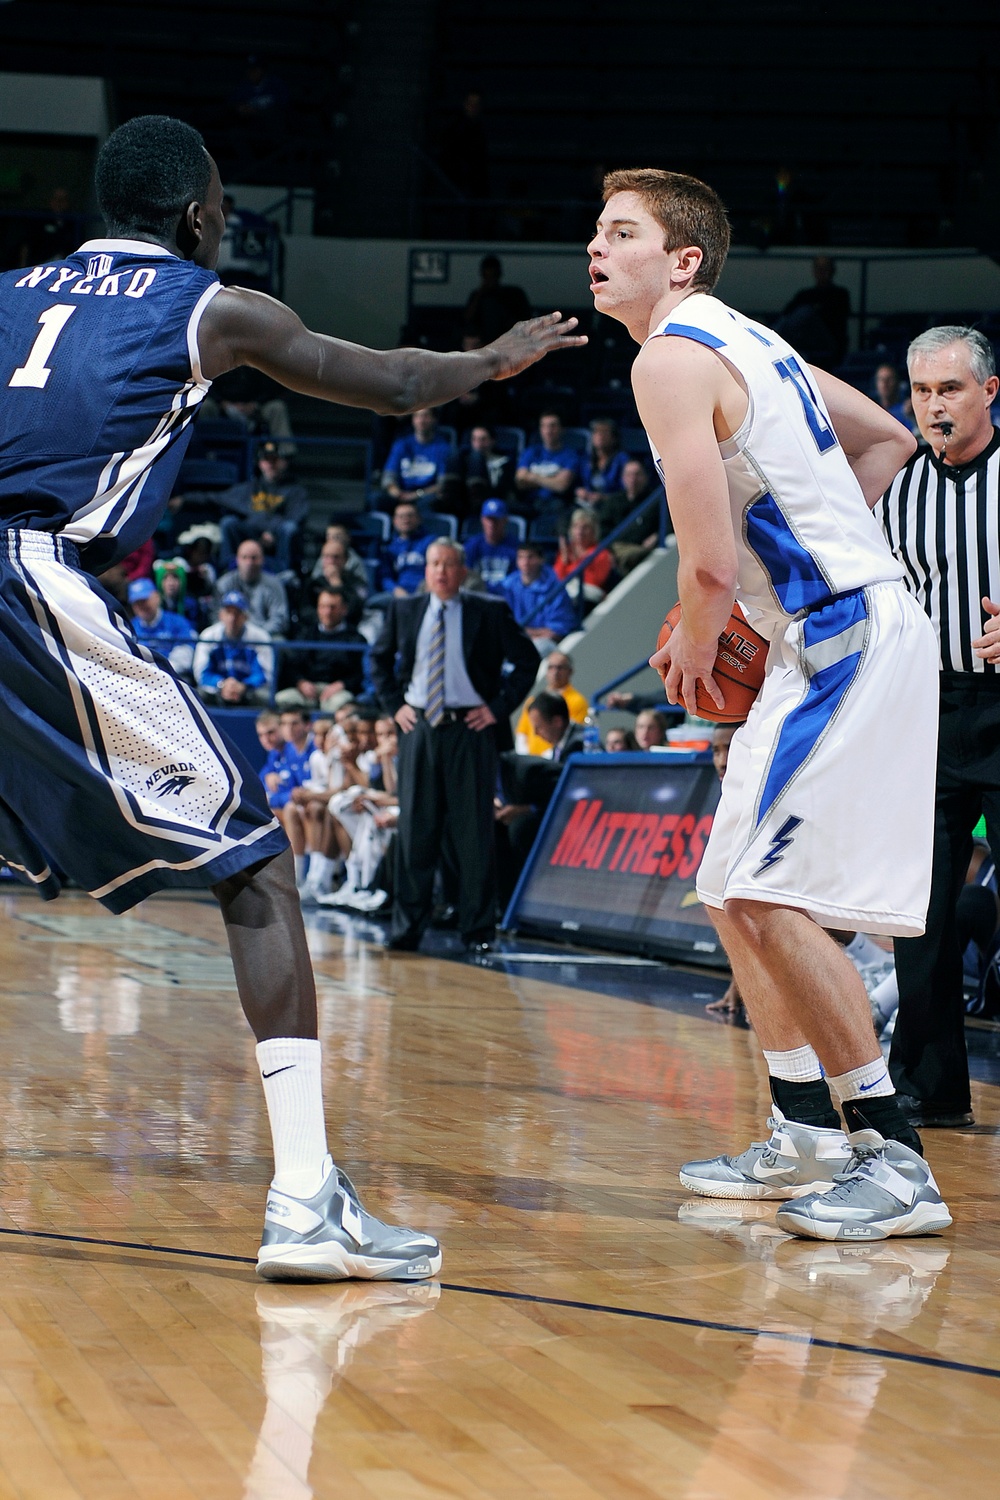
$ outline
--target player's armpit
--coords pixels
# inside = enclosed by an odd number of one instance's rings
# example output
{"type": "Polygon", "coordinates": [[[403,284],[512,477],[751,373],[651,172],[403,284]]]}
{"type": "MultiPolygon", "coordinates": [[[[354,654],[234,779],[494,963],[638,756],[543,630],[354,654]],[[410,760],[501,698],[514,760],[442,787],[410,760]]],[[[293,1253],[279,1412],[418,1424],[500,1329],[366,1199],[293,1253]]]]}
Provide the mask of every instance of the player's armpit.
{"type": "Polygon", "coordinates": [[[633,369],[633,387],[641,420],[661,459],[664,483],[679,552],[678,585],[688,638],[714,652],[715,643],[729,617],[735,594],[738,567],[726,476],[718,444],[715,421],[725,369],[710,350],[687,339],[654,338],[643,347],[633,369]]]}

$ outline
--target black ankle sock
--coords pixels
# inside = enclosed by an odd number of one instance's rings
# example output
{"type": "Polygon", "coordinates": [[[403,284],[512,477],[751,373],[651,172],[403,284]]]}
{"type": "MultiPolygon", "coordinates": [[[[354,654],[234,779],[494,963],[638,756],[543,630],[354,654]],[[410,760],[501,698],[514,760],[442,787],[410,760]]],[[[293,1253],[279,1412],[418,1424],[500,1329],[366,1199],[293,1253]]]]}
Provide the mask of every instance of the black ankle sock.
{"type": "Polygon", "coordinates": [[[919,1135],[907,1120],[895,1095],[870,1097],[863,1101],[855,1099],[841,1101],[848,1133],[870,1128],[876,1131],[885,1139],[897,1141],[923,1157],[922,1146],[919,1135]]]}
{"type": "Polygon", "coordinates": [[[823,1079],[806,1082],[793,1082],[773,1077],[769,1078],[772,1100],[786,1119],[814,1127],[834,1129],[841,1129],[841,1122],[832,1101],[827,1081],[823,1079]]]}

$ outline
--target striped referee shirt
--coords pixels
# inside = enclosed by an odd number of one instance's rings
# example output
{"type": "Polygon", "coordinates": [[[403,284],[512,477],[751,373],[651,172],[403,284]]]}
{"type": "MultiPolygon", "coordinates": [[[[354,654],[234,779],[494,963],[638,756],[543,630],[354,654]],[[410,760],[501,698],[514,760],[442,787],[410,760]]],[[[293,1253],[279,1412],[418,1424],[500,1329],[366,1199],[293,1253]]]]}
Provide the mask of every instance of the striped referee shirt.
{"type": "Polygon", "coordinates": [[[1000,601],[1000,429],[976,458],[963,465],[944,465],[929,448],[921,448],[905,465],[874,509],[894,554],[905,568],[905,584],[921,603],[937,632],[942,670],[996,674],[997,667],[974,656],[972,641],[982,636],[986,617],[980,602],[983,596],[1000,601]]]}

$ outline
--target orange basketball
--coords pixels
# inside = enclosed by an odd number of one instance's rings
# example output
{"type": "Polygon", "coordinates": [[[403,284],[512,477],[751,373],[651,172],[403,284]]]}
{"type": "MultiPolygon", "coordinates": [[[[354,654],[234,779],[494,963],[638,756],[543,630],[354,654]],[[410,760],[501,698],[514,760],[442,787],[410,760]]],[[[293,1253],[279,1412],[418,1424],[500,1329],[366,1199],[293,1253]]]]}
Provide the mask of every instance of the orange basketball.
{"type": "MultiPolygon", "coordinates": [[[[713,676],[724,695],[724,707],[719,710],[700,683],[694,708],[681,704],[690,712],[701,718],[724,724],[741,723],[746,719],[763,682],[768,648],[768,641],[751,627],[738,604],[734,604],[727,628],[720,636],[713,676]]],[[[681,607],[678,603],[668,613],[657,638],[657,651],[663,647],[681,617],[681,607]]],[[[666,670],[661,668],[661,676],[666,679],[666,670]]]]}

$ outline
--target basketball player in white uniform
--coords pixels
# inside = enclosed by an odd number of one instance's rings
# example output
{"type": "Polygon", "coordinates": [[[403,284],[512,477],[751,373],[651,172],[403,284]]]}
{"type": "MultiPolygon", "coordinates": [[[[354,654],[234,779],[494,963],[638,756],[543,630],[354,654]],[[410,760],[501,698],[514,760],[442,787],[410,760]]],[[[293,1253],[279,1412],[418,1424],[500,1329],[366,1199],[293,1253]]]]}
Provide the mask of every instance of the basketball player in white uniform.
{"type": "Polygon", "coordinates": [[[809,369],[784,340],[710,296],[729,250],[726,212],[712,189],[692,178],[648,168],[611,174],[605,181],[605,208],[589,250],[595,307],[625,324],[641,347],[632,372],[637,405],[667,492],[677,540],[681,623],[651,664],[667,667],[666,697],[693,703],[699,682],[722,705],[711,669],[735,597],[770,644],[764,688],[731,745],[721,804],[697,886],[715,922],[768,1063],[774,1107],[771,1138],[738,1154],[685,1165],[681,1183],[709,1197],[786,1199],[777,1222],[790,1232],[824,1239],[865,1240],[936,1231],[952,1223],[914,1133],[900,1110],[872,1027],[867,997],[858,973],[823,927],[904,935],[922,932],[929,892],[936,736],[937,669],[934,636],[869,512],[914,448],[911,434],[867,399],[827,374],[809,369]],[[840,1098],[847,1136],[831,1100],[831,1084],[840,1098]]]}

